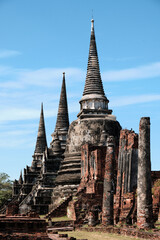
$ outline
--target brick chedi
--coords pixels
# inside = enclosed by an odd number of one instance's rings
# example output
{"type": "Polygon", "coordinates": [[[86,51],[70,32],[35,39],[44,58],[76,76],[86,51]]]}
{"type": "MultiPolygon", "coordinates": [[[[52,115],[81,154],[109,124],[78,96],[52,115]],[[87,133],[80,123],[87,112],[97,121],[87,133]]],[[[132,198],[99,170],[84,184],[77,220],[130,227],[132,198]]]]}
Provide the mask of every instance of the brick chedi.
{"type": "Polygon", "coordinates": [[[47,143],[46,138],[44,118],[43,109],[43,104],[41,107],[41,112],[38,132],[36,145],[34,153],[31,167],[27,166],[24,170],[23,183],[19,180],[14,182],[13,197],[18,199],[19,203],[19,208],[21,213],[25,213],[30,210],[34,210],[41,214],[46,214],[48,211],[48,206],[51,202],[51,196],[53,189],[55,186],[55,181],[60,164],[62,160],[65,147],[69,123],[68,114],[67,98],[66,93],[65,79],[65,75],[63,72],[63,78],[60,98],[58,111],[57,122],[54,134],[51,134],[53,138],[49,148],[47,148],[47,143]]]}
{"type": "Polygon", "coordinates": [[[138,177],[137,198],[137,224],[139,228],[145,228],[152,227],[153,225],[152,201],[151,184],[151,172],[150,151],[150,118],[148,117],[143,117],[145,118],[141,118],[139,128],[139,140],[138,161],[138,177]]]}
{"type": "Polygon", "coordinates": [[[81,146],[87,143],[95,146],[99,146],[101,141],[101,135],[102,131],[105,131],[107,136],[113,135],[115,138],[116,148],[118,148],[120,125],[116,120],[115,116],[111,115],[112,111],[108,109],[108,100],[104,93],[103,86],[101,78],[96,44],[94,28],[94,21],[92,18],[91,25],[91,34],[89,52],[87,72],[83,96],[80,101],[80,111],[78,115],[78,119],[71,123],[68,132],[68,136],[64,155],[65,157],[60,167],[56,181],[57,187],[54,189],[52,199],[53,205],[53,209],[60,202],[64,199],[66,199],[70,194],[75,193],[79,185],[81,176],[81,146]]]}
{"type": "MultiPolygon", "coordinates": [[[[21,201],[29,194],[32,189],[33,185],[34,185],[35,181],[40,173],[40,172],[42,165],[43,152],[47,146],[46,134],[45,130],[45,126],[43,108],[43,104],[41,104],[41,109],[39,125],[35,150],[33,155],[33,159],[31,167],[27,166],[24,170],[24,174],[23,179],[22,181],[22,175],[20,176],[21,178],[21,186],[19,190],[15,189],[12,191],[16,192],[16,194],[18,197],[19,201],[21,201]],[[22,182],[23,180],[23,184],[22,182]]],[[[19,182],[20,184],[20,181],[19,182]]]]}

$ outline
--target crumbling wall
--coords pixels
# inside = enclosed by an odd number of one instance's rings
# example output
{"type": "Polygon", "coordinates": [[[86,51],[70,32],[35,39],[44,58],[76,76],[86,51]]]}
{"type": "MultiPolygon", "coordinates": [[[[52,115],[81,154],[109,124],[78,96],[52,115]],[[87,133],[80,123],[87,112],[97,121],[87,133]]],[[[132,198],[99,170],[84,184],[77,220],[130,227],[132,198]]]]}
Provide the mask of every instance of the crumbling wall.
{"type": "Polygon", "coordinates": [[[137,186],[137,182],[138,160],[138,134],[136,134],[133,130],[129,130],[125,129],[121,130],[120,134],[119,149],[118,161],[117,182],[116,193],[114,203],[114,221],[115,223],[122,222],[132,222],[132,220],[135,204],[135,194],[137,186]]]}

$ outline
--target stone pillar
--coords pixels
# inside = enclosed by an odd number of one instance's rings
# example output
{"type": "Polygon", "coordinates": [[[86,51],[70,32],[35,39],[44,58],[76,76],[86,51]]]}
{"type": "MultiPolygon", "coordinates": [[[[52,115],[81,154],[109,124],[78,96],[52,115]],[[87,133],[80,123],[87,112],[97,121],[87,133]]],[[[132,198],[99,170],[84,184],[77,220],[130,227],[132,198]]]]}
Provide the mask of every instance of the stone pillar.
{"type": "Polygon", "coordinates": [[[153,220],[152,203],[151,182],[151,171],[150,150],[150,118],[148,117],[144,117],[140,119],[139,132],[138,153],[138,172],[137,193],[137,226],[140,228],[149,228],[153,226],[153,220]]]}
{"type": "Polygon", "coordinates": [[[113,136],[109,136],[107,139],[107,150],[105,162],[104,181],[103,195],[103,199],[102,218],[102,224],[105,225],[112,225],[113,223],[113,197],[114,195],[113,190],[114,172],[115,151],[114,138],[113,136]]]}

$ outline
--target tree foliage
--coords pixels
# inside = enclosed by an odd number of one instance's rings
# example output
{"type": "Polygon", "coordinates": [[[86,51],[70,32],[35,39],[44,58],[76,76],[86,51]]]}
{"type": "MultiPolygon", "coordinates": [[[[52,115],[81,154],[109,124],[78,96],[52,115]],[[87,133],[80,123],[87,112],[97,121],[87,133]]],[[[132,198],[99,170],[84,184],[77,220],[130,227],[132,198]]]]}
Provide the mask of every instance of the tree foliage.
{"type": "Polygon", "coordinates": [[[12,194],[12,182],[9,178],[8,174],[4,173],[0,173],[0,206],[4,204],[4,202],[10,198],[11,198],[12,194]]]}

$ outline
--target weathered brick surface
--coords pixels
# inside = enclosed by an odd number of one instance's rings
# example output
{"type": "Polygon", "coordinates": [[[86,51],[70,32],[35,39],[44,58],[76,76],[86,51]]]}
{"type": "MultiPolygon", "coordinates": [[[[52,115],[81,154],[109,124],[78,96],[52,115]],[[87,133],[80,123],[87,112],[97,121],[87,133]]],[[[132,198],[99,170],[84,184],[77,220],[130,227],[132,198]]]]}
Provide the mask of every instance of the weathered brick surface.
{"type": "MultiPolygon", "coordinates": [[[[103,181],[104,173],[105,160],[106,152],[106,147],[90,146],[92,145],[86,144],[82,146],[81,161],[81,181],[78,190],[79,191],[85,187],[86,189],[86,193],[91,194],[97,192],[98,190],[99,185],[96,182],[103,181]]],[[[99,191],[102,191],[102,189],[99,189],[99,191]]]]}
{"type": "Polygon", "coordinates": [[[153,220],[152,203],[151,182],[151,172],[150,151],[150,118],[148,117],[144,117],[146,118],[141,118],[139,128],[139,137],[138,168],[138,177],[137,198],[137,224],[139,228],[145,228],[152,227],[153,225],[153,220]]]}
{"type": "Polygon", "coordinates": [[[153,200],[153,216],[154,222],[157,222],[155,221],[160,220],[160,179],[159,179],[155,181],[153,187],[152,186],[153,200]]]}
{"type": "Polygon", "coordinates": [[[110,225],[113,224],[113,198],[114,194],[113,190],[114,172],[115,153],[115,145],[114,138],[115,137],[111,136],[107,138],[107,151],[105,161],[104,177],[103,192],[103,199],[102,218],[102,224],[106,225],[110,225]]]}
{"type": "Polygon", "coordinates": [[[47,223],[43,220],[39,218],[36,213],[31,212],[27,215],[25,216],[17,215],[12,215],[10,214],[15,214],[15,208],[17,213],[18,209],[18,204],[13,204],[13,203],[9,205],[7,211],[8,215],[1,215],[0,218],[0,239],[4,239],[8,240],[11,239],[20,240],[24,239],[29,240],[36,240],[40,239],[46,240],[50,239],[47,237],[46,230],[47,223]]]}
{"type": "Polygon", "coordinates": [[[115,224],[119,222],[133,222],[136,220],[135,217],[136,210],[135,209],[135,202],[136,204],[135,194],[137,186],[137,181],[138,159],[138,134],[131,130],[130,130],[125,129],[120,132],[119,150],[118,163],[117,180],[116,193],[114,203],[114,220],[115,224]]]}
{"type": "Polygon", "coordinates": [[[20,204],[17,202],[12,202],[8,204],[6,211],[6,216],[15,216],[13,215],[18,214],[19,209],[18,205],[20,204]]]}

